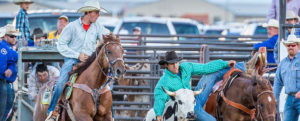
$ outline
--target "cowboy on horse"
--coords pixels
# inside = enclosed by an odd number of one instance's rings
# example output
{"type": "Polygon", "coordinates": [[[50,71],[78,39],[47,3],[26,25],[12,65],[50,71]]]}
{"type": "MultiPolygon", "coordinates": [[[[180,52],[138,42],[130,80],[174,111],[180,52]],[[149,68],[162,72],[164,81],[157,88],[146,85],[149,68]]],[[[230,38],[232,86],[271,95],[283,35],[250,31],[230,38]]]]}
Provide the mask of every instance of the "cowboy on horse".
{"type": "Polygon", "coordinates": [[[235,61],[231,60],[231,61],[216,60],[205,64],[187,62],[178,64],[183,59],[179,57],[178,57],[175,51],[170,51],[165,53],[165,59],[160,60],[159,63],[161,66],[166,67],[164,74],[160,79],[155,88],[154,93],[154,110],[158,121],[162,121],[163,120],[163,116],[162,114],[164,110],[165,106],[165,103],[171,98],[163,91],[162,86],[167,90],[174,92],[182,88],[191,89],[190,81],[192,75],[202,75],[212,73],[222,69],[230,66],[235,65],[235,61]]]}
{"type": "Polygon", "coordinates": [[[63,90],[64,84],[68,81],[69,77],[69,73],[72,69],[73,65],[81,62],[85,62],[92,53],[96,50],[97,44],[97,40],[103,40],[102,35],[110,33],[103,25],[101,25],[98,19],[100,15],[99,11],[106,12],[106,10],[100,7],[99,1],[87,1],[84,6],[78,9],[78,13],[84,13],[83,16],[67,25],[62,32],[58,40],[58,44],[57,48],[60,54],[65,57],[63,67],[62,65],[60,76],[58,79],[54,89],[54,93],[47,112],[49,121],[50,120],[56,119],[57,113],[56,111],[53,111],[60,96],[63,90]]]}

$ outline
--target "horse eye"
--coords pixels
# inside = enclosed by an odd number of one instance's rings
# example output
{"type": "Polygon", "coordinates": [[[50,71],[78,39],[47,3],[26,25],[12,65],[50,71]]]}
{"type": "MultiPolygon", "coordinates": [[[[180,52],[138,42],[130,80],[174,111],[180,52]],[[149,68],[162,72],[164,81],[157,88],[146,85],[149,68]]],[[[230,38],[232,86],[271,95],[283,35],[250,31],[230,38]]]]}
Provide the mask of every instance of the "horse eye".
{"type": "Polygon", "coordinates": [[[111,51],[107,51],[107,54],[111,54],[111,51]]]}
{"type": "Polygon", "coordinates": [[[180,100],[177,102],[181,105],[182,105],[182,101],[180,100]]]}
{"type": "Polygon", "coordinates": [[[263,108],[265,106],[262,104],[259,105],[263,108]]]}

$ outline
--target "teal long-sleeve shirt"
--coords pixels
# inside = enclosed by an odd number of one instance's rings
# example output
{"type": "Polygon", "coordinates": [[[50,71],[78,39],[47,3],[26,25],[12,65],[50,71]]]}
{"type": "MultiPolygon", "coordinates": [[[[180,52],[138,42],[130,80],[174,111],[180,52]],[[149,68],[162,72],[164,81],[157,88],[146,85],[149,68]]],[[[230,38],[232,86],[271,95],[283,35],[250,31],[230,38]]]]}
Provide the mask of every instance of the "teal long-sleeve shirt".
{"type": "Polygon", "coordinates": [[[170,98],[162,89],[161,86],[162,86],[167,90],[174,92],[182,88],[191,89],[190,80],[192,75],[202,75],[212,73],[220,70],[226,67],[228,67],[228,62],[226,61],[220,60],[216,60],[205,64],[195,63],[191,63],[187,62],[179,64],[179,70],[181,73],[181,78],[176,74],[174,74],[167,69],[165,69],[164,75],[161,77],[155,88],[154,93],[154,109],[156,116],[162,116],[162,114],[164,110],[165,104],[170,98]]]}

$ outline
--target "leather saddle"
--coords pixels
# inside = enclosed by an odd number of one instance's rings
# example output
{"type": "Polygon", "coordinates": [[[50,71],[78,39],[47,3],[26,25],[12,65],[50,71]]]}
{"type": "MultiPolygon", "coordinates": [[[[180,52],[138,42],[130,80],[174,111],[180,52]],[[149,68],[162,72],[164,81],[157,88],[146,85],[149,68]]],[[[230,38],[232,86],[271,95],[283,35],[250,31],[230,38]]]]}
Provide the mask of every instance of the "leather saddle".
{"type": "Polygon", "coordinates": [[[205,111],[213,116],[215,116],[216,113],[217,103],[220,96],[220,92],[225,89],[230,87],[231,84],[235,77],[236,78],[242,71],[239,69],[237,69],[233,67],[228,71],[227,71],[223,77],[223,80],[218,82],[219,83],[216,83],[211,94],[210,95],[205,105],[205,111]]]}

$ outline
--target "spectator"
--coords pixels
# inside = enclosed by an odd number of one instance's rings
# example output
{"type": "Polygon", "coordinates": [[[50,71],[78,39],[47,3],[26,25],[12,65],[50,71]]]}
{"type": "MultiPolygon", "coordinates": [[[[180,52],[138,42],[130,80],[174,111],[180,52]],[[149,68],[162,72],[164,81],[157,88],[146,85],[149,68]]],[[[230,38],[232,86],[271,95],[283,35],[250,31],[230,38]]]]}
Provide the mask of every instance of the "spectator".
{"type": "Polygon", "coordinates": [[[22,41],[24,39],[28,44],[28,46],[34,46],[34,44],[33,40],[30,39],[30,29],[29,25],[28,16],[27,12],[30,6],[33,2],[32,0],[15,0],[14,3],[21,6],[19,7],[21,8],[16,17],[16,29],[19,29],[21,33],[21,35],[17,37],[17,39],[22,41]]]}
{"type": "MultiPolygon", "coordinates": [[[[261,43],[256,43],[258,44],[253,45],[254,49],[257,50],[261,47],[266,47],[268,49],[274,49],[275,44],[277,43],[278,37],[278,32],[279,22],[277,20],[273,19],[272,19],[266,24],[264,24],[264,27],[267,27],[268,33],[268,35],[269,39],[261,43]]],[[[270,63],[275,63],[274,55],[273,52],[267,51],[267,62],[270,63]]],[[[275,53],[275,54],[277,58],[277,54],[278,52],[275,53]]],[[[276,50],[277,52],[277,49],[276,50]]]]}
{"type": "MultiPolygon", "coordinates": [[[[286,16],[286,24],[299,24],[299,16],[297,15],[292,11],[287,11],[286,16]]],[[[294,34],[298,37],[300,37],[300,28],[295,28],[295,33],[294,34]]],[[[287,32],[287,36],[291,34],[292,28],[288,28],[287,32]]]]}
{"type": "Polygon", "coordinates": [[[48,36],[48,39],[51,40],[53,39],[58,40],[59,37],[62,31],[67,24],[68,24],[69,20],[67,16],[62,15],[62,16],[59,17],[57,23],[57,30],[50,32],[48,36]]]}
{"type": "Polygon", "coordinates": [[[33,31],[33,32],[30,38],[32,39],[30,40],[34,40],[34,46],[41,46],[41,40],[48,38],[47,37],[47,35],[42,32],[44,31],[40,28],[35,28],[33,31]]]}
{"type": "Polygon", "coordinates": [[[135,27],[133,30],[133,35],[141,35],[142,33],[141,28],[139,27],[135,27]]]}
{"type": "Polygon", "coordinates": [[[300,41],[295,35],[291,34],[290,36],[289,34],[288,40],[283,42],[288,52],[288,56],[283,59],[280,63],[277,69],[275,78],[274,87],[274,95],[277,103],[277,112],[279,112],[279,108],[278,106],[280,103],[280,101],[285,101],[283,100],[279,100],[280,93],[282,89],[283,86],[285,86],[285,93],[288,95],[286,99],[283,113],[283,117],[284,121],[298,121],[299,116],[300,114],[299,110],[300,106],[300,87],[299,89],[300,81],[299,74],[300,66],[299,61],[300,63],[300,55],[299,51],[300,41]]]}
{"type": "Polygon", "coordinates": [[[28,81],[28,85],[29,99],[35,101],[40,88],[46,83],[49,81],[57,81],[58,78],[60,73],[58,69],[53,66],[42,64],[38,64],[34,70],[33,68],[33,70],[29,76],[28,81]]]}
{"type": "MultiPolygon", "coordinates": [[[[279,19],[279,0],[272,0],[271,6],[269,10],[267,15],[267,19],[268,21],[272,19],[280,20],[279,19]]],[[[293,11],[295,14],[299,16],[300,14],[300,0],[286,0],[286,11],[293,11]]]]}
{"type": "Polygon", "coordinates": [[[1,104],[5,104],[4,105],[0,105],[0,120],[6,120],[6,118],[9,112],[12,108],[14,99],[14,92],[12,83],[16,80],[17,72],[16,64],[18,59],[18,55],[16,51],[12,49],[14,48],[13,47],[16,43],[16,36],[18,36],[21,34],[17,29],[16,31],[15,26],[10,25],[6,25],[6,26],[2,28],[2,30],[4,29],[5,30],[5,34],[1,34],[2,36],[4,35],[4,40],[1,41],[0,46],[1,53],[0,54],[0,81],[0,86],[1,90],[0,92],[1,100],[1,104]]]}

